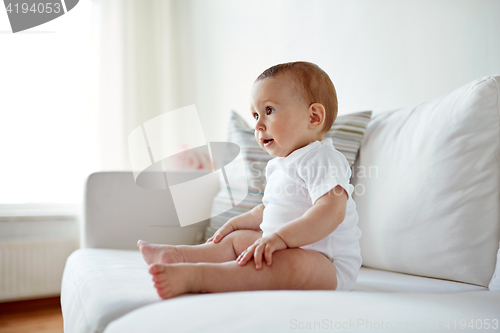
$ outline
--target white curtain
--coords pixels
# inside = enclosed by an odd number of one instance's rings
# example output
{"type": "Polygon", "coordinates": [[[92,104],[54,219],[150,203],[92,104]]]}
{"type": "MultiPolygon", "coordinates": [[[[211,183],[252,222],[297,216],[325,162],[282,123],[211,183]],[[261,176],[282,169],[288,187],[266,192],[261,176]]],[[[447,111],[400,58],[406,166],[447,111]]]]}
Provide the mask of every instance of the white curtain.
{"type": "MultiPolygon", "coordinates": [[[[89,130],[87,151],[89,172],[108,170],[131,170],[127,144],[128,136],[133,129],[152,118],[177,107],[176,92],[175,51],[172,24],[172,1],[143,0],[139,1],[131,0],[93,0],[92,67],[91,107],[88,117],[89,130]]],[[[168,130],[171,134],[181,130],[178,126],[172,125],[168,130]]]]}

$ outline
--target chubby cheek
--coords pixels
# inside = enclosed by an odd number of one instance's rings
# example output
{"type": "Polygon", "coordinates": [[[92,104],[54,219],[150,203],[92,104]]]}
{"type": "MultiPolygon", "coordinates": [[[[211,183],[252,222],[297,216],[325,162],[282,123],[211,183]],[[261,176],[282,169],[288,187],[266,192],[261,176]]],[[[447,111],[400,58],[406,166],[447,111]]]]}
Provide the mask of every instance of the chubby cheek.
{"type": "Polygon", "coordinates": [[[254,135],[257,142],[262,149],[263,147],[263,146],[260,142],[258,138],[258,131],[255,131],[254,135]]]}

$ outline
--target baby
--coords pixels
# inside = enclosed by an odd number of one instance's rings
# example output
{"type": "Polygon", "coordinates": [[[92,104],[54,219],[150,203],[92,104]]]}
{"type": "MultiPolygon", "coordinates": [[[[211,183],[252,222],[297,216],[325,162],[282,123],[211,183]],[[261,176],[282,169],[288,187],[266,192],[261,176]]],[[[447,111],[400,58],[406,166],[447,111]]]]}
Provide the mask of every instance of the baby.
{"type": "Polygon", "coordinates": [[[205,244],[193,246],[175,246],[150,244],[140,240],[138,244],[145,261],[150,265],[149,272],[152,276],[159,296],[165,299],[189,292],[219,292],[286,289],[291,290],[351,290],[355,284],[361,263],[359,243],[361,232],[357,226],[358,220],[355,203],[352,198],[353,187],[349,182],[351,171],[345,157],[334,148],[331,139],[323,139],[324,134],[329,131],[337,115],[337,101],[335,88],[327,74],[315,64],[304,62],[294,62],[273,66],[262,73],[255,81],[251,91],[250,110],[255,122],[255,137],[261,148],[276,158],[269,161],[266,168],[266,185],[262,203],[248,212],[231,219],[218,230],[205,244]]]}

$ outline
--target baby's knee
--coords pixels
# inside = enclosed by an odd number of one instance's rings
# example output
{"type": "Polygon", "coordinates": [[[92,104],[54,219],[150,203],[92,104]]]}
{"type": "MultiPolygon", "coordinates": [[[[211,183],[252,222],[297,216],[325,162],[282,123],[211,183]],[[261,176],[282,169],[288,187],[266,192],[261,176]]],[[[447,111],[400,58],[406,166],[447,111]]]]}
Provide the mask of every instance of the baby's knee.
{"type": "Polygon", "coordinates": [[[273,260],[280,261],[287,267],[287,271],[290,278],[295,280],[299,289],[312,289],[335,290],[336,286],[335,268],[329,259],[322,254],[312,250],[308,250],[297,248],[285,249],[287,250],[278,251],[273,254],[273,260]]]}
{"type": "Polygon", "coordinates": [[[232,242],[235,253],[238,255],[240,254],[256,241],[258,238],[262,237],[262,233],[257,231],[251,230],[237,230],[227,235],[232,242]]]}

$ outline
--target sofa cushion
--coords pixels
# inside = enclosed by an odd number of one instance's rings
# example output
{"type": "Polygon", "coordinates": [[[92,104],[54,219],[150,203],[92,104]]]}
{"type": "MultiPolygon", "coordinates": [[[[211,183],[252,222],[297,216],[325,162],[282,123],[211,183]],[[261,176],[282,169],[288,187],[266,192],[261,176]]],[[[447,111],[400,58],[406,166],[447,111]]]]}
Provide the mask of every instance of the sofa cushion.
{"type": "Polygon", "coordinates": [[[488,288],[480,286],[458,282],[446,280],[430,278],[381,270],[373,269],[361,266],[355,286],[352,291],[382,292],[399,293],[403,292],[406,293],[412,292],[421,293],[446,293],[476,291],[488,291],[488,288]]]}
{"type": "Polygon", "coordinates": [[[413,107],[377,114],[368,126],[355,167],[353,181],[359,218],[359,226],[363,233],[360,242],[363,265],[372,268],[464,282],[486,287],[491,283],[497,260],[500,232],[500,211],[499,94],[500,76],[487,76],[474,81],[444,96],[413,107]]]}
{"type": "MultiPolygon", "coordinates": [[[[74,252],[68,259],[64,272],[61,290],[61,302],[64,321],[64,329],[66,333],[100,333],[104,331],[109,323],[134,310],[162,301],[157,294],[150,276],[147,271],[149,266],[144,262],[139,251],[131,251],[104,249],[81,249],[74,252]]],[[[361,267],[354,291],[370,294],[374,292],[395,292],[410,293],[414,292],[441,293],[472,291],[478,291],[485,288],[454,282],[413,276],[397,273],[380,271],[361,267]]],[[[180,299],[188,297],[203,297],[207,295],[193,294],[186,294],[164,302],[175,302],[180,299]]],[[[168,313],[168,317],[174,320],[176,316],[168,313]]],[[[178,331],[168,326],[164,330],[178,331]]],[[[282,293],[276,292],[275,297],[279,298],[282,293]]],[[[198,299],[190,304],[194,306],[198,303],[198,299]]],[[[317,290],[308,293],[317,294],[317,290]]],[[[332,292],[336,295],[343,292],[332,292]]],[[[309,294],[304,291],[301,295],[309,294]]],[[[242,293],[232,293],[238,295],[242,293]]],[[[147,330],[138,330],[142,332],[147,330]]]]}
{"type": "Polygon", "coordinates": [[[104,333],[173,332],[233,333],[278,332],[371,332],[461,332],[465,331],[474,332],[480,327],[492,332],[498,329],[498,314],[500,310],[499,294],[481,291],[474,292],[441,294],[415,293],[379,293],[320,291],[252,291],[248,292],[209,294],[188,298],[181,298],[164,301],[136,310],[111,323],[104,333]]]}
{"type": "MultiPolygon", "coordinates": [[[[249,126],[236,112],[232,111],[230,120],[228,126],[227,141],[235,143],[240,147],[246,170],[246,176],[248,184],[248,191],[249,195],[239,204],[235,207],[232,207],[231,202],[226,193],[224,178],[220,182],[221,191],[214,199],[212,211],[212,218],[209,226],[206,231],[205,240],[212,236],[214,232],[231,218],[244,213],[250,210],[262,202],[263,193],[266,185],[265,170],[268,161],[274,158],[261,148],[255,139],[253,127],[249,126]]],[[[365,111],[338,116],[329,132],[325,134],[324,138],[332,138],[334,147],[345,156],[351,167],[355,162],[366,127],[371,117],[372,111],[365,111]]],[[[231,188],[232,192],[239,190],[231,188]]]]}
{"type": "Polygon", "coordinates": [[[161,300],[157,294],[148,270],[148,266],[144,261],[139,251],[114,250],[106,249],[81,249],[74,252],[68,259],[65,267],[61,289],[61,303],[64,321],[64,332],[69,333],[99,333],[103,332],[108,323],[122,316],[131,311],[141,307],[161,300]]]}

